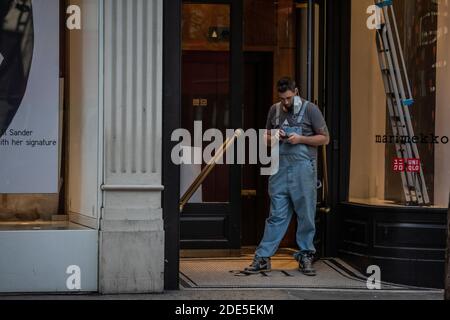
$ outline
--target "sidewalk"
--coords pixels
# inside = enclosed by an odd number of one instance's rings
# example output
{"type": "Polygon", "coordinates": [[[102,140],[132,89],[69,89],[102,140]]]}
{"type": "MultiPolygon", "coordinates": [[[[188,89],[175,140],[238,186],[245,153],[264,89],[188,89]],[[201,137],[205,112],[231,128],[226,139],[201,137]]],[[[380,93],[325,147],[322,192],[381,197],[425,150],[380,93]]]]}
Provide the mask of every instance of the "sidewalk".
{"type": "Polygon", "coordinates": [[[282,290],[278,289],[274,290],[267,289],[255,290],[239,290],[231,289],[215,290],[193,289],[184,289],[179,291],[169,291],[162,294],[111,295],[100,295],[96,294],[88,295],[16,295],[0,296],[0,300],[195,300],[199,301],[220,300],[443,300],[444,294],[443,290],[421,291],[382,290],[378,291],[360,290],[309,289],[305,290],[298,289],[292,290],[282,290]]]}
{"type": "Polygon", "coordinates": [[[48,294],[0,295],[0,300],[107,300],[163,300],[188,301],[234,300],[238,301],[253,300],[280,300],[284,301],[297,300],[444,300],[444,290],[414,287],[403,285],[381,282],[381,290],[368,290],[367,285],[367,277],[341,260],[332,258],[318,260],[315,266],[321,276],[315,277],[306,277],[297,270],[298,265],[290,255],[278,254],[272,261],[272,273],[261,275],[243,276],[236,272],[250,263],[253,256],[244,255],[240,257],[218,258],[182,258],[180,264],[180,291],[169,291],[159,294],[129,294],[111,295],[89,294],[48,294]]]}

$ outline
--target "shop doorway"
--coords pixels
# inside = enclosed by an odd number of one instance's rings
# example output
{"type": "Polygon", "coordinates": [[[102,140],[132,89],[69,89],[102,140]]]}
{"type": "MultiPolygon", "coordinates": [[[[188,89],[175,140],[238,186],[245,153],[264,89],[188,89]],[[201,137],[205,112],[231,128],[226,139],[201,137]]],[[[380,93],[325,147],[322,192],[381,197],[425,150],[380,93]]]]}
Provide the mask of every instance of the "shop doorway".
{"type": "MultiPolygon", "coordinates": [[[[277,102],[276,81],[283,76],[290,76],[295,78],[300,88],[301,95],[323,108],[324,36],[324,8],[323,1],[297,1],[229,1],[188,1],[179,3],[178,19],[182,22],[180,31],[168,27],[166,38],[173,36],[181,40],[176,45],[174,41],[169,45],[180,50],[180,65],[165,63],[165,68],[172,71],[166,79],[166,106],[174,107],[165,109],[165,135],[171,135],[173,131],[181,127],[195,135],[195,121],[202,121],[202,131],[215,127],[221,131],[228,129],[265,129],[269,107],[277,102]],[[179,98],[172,94],[179,91],[179,98]],[[179,81],[180,86],[173,86],[179,81]]],[[[217,165],[198,183],[206,164],[176,166],[171,163],[166,163],[164,204],[166,233],[179,236],[179,242],[166,244],[166,288],[177,288],[179,283],[180,257],[236,257],[253,251],[262,236],[270,202],[267,192],[268,178],[260,175],[258,166],[217,165]],[[175,193],[181,200],[179,204],[172,201],[175,193]]],[[[280,247],[296,249],[295,237],[296,223],[294,218],[288,232],[280,247]]],[[[323,253],[323,224],[322,215],[318,214],[317,250],[323,253]]],[[[166,143],[165,156],[169,161],[173,149],[180,141],[166,143]]],[[[196,151],[192,143],[181,148],[192,155],[196,151]]],[[[319,192],[320,208],[324,199],[321,188],[319,192]]],[[[322,169],[319,176],[322,181],[322,169]]]]}
{"type": "MultiPolygon", "coordinates": [[[[308,3],[289,1],[278,4],[268,1],[245,1],[239,4],[234,2],[224,3],[192,1],[182,3],[182,40],[181,125],[195,139],[197,130],[219,129],[225,138],[227,129],[265,129],[268,109],[278,99],[274,87],[278,77],[288,75],[296,79],[303,97],[319,105],[323,103],[323,59],[321,43],[323,36],[321,1],[311,3],[309,10],[308,3]],[[242,38],[234,35],[243,34],[242,38]]],[[[181,249],[226,250],[224,254],[235,254],[244,246],[256,246],[260,240],[264,230],[264,225],[269,209],[269,200],[267,192],[268,178],[259,174],[260,166],[219,164],[208,170],[208,164],[182,164],[180,170],[180,193],[181,198],[180,233],[181,249]]],[[[195,155],[201,157],[209,141],[196,148],[191,144],[183,146],[183,150],[195,163],[195,155]]],[[[282,246],[295,248],[295,237],[296,223],[294,218],[282,246]]],[[[319,198],[323,201],[323,193],[319,198]]]]}
{"type": "Polygon", "coordinates": [[[182,52],[182,93],[181,124],[183,129],[187,129],[194,141],[183,146],[183,156],[189,157],[189,164],[182,164],[180,170],[180,191],[182,196],[180,214],[180,245],[182,249],[240,249],[240,214],[241,210],[240,199],[240,182],[241,166],[221,164],[210,166],[204,161],[203,150],[210,142],[197,141],[198,137],[202,140],[203,133],[210,129],[216,129],[226,138],[226,129],[238,129],[241,125],[241,74],[241,41],[239,37],[230,37],[232,25],[231,21],[239,20],[237,6],[230,3],[211,2],[185,2],[182,6],[183,31],[182,52]],[[185,196],[192,190],[196,190],[194,194],[185,196]]]}
{"type": "MultiPolygon", "coordinates": [[[[367,57],[375,57],[375,52],[368,46],[361,46],[360,38],[372,43],[375,49],[375,35],[366,36],[366,8],[359,0],[327,1],[323,0],[289,1],[239,0],[243,7],[239,23],[244,21],[243,52],[269,52],[273,54],[273,80],[282,75],[295,74],[302,95],[317,104],[325,114],[332,140],[324,157],[330,166],[319,165],[323,183],[327,183],[325,173],[329,174],[329,183],[319,192],[317,248],[322,251],[322,256],[344,258],[364,274],[369,265],[378,264],[390,271],[383,274],[391,281],[425,285],[439,285],[441,277],[438,273],[429,271],[442,264],[442,233],[443,227],[436,228],[436,224],[445,225],[445,211],[441,209],[391,207],[351,202],[351,171],[352,149],[357,152],[363,148],[359,155],[364,161],[352,161],[366,174],[366,151],[368,144],[352,133],[352,124],[357,124],[363,132],[368,132],[366,122],[354,121],[359,104],[354,102],[352,111],[352,93],[356,93],[365,99],[369,96],[359,89],[362,81],[352,83],[351,69],[366,81],[370,80],[353,62],[363,63],[367,57]],[[369,49],[371,53],[362,59],[354,59],[354,52],[364,52],[369,49]],[[423,237],[430,239],[431,229],[437,238],[423,248],[423,237]],[[352,50],[351,38],[359,33],[360,37],[352,50]],[[436,276],[433,281],[416,275],[427,274],[436,276]],[[361,148],[355,148],[354,142],[359,140],[363,143],[361,148]],[[270,30],[264,28],[272,24],[277,27],[270,30]],[[284,65],[275,65],[280,60],[286,61],[284,65]],[[292,29],[304,31],[295,34],[292,29]],[[355,10],[353,5],[358,5],[361,9],[355,10]],[[353,26],[359,31],[353,33],[353,26]]],[[[180,127],[181,117],[178,111],[181,85],[173,95],[173,84],[180,80],[181,66],[178,62],[181,51],[181,29],[166,22],[167,36],[165,68],[169,71],[165,81],[166,93],[165,103],[166,135],[180,127]]],[[[176,239],[180,236],[179,209],[171,196],[179,191],[179,167],[166,163],[164,213],[166,239],[176,239]]],[[[180,278],[179,241],[172,241],[166,245],[166,266],[165,281],[167,289],[179,289],[180,278]]],[[[242,211],[255,206],[253,183],[247,182],[244,171],[242,188],[244,192],[240,207],[242,211]]],[[[254,242],[260,229],[257,225],[252,232],[245,227],[246,221],[241,221],[241,244],[254,242]]],[[[181,21],[181,2],[177,0],[166,1],[180,7],[179,11],[167,13],[166,21],[181,21]]],[[[166,158],[170,158],[170,151],[174,144],[168,143],[165,149],[166,158]]],[[[382,159],[379,164],[385,165],[384,146],[380,147],[382,159]]],[[[377,69],[375,75],[380,74],[377,65],[368,60],[370,67],[377,69]]],[[[244,116],[242,122],[243,126],[247,121],[244,116]]],[[[363,191],[358,186],[354,191],[363,191]]],[[[241,102],[245,105],[245,95],[241,102]]]]}
{"type": "MultiPolygon", "coordinates": [[[[274,101],[273,94],[273,87],[274,79],[273,74],[274,56],[273,52],[244,51],[244,99],[242,114],[243,129],[246,130],[254,128],[265,128],[267,119],[268,110],[274,101]]],[[[251,165],[247,164],[243,166],[242,174],[241,201],[242,208],[241,223],[241,247],[254,247],[258,245],[264,233],[265,222],[270,208],[270,200],[268,194],[268,177],[260,174],[261,165],[251,165]]],[[[296,221],[293,219],[286,235],[280,245],[281,248],[296,248],[295,238],[296,221]]]]}
{"type": "MultiPolygon", "coordinates": [[[[246,130],[253,128],[264,128],[266,124],[267,110],[273,100],[272,94],[273,72],[273,54],[269,52],[244,52],[244,91],[243,116],[243,129],[246,130]]],[[[269,207],[269,200],[267,196],[267,189],[268,181],[267,177],[259,175],[260,166],[247,164],[243,166],[241,199],[242,199],[242,214],[241,218],[242,228],[242,233],[241,242],[242,246],[256,246],[260,240],[263,234],[265,221],[269,207]]]]}

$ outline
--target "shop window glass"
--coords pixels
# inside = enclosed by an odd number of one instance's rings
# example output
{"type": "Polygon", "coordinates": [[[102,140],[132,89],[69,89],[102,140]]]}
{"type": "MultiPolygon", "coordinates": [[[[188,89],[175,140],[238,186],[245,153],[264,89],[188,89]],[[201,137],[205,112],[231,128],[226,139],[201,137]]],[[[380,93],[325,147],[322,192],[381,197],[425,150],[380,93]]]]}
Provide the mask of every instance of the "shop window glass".
{"type": "MultiPolygon", "coordinates": [[[[408,146],[403,143],[407,138],[400,131],[396,133],[393,124],[399,119],[391,116],[395,106],[390,110],[386,96],[376,39],[377,30],[369,28],[370,17],[366,10],[375,2],[368,0],[352,0],[351,41],[351,113],[352,117],[350,190],[349,197],[351,202],[377,205],[424,206],[447,207],[450,188],[450,131],[448,123],[450,119],[450,69],[449,0],[394,0],[393,5],[399,37],[412,96],[414,102],[402,101],[410,115],[411,128],[414,133],[409,139],[416,143],[418,155],[409,160],[399,156],[396,146],[402,149],[408,146]],[[415,183],[418,179],[420,188],[409,188],[410,184],[404,182],[402,175],[406,178],[409,173],[415,183]],[[423,169],[423,178],[415,169],[423,169]],[[413,201],[422,197],[423,201],[413,201]],[[424,198],[427,193],[429,201],[424,198]]],[[[385,23],[383,18],[377,22],[385,23]]],[[[405,91],[408,92],[405,80],[405,91]]],[[[393,29],[393,21],[389,21],[393,29]]]]}
{"type": "MultiPolygon", "coordinates": [[[[24,96],[32,61],[34,42],[32,0],[26,0],[20,4],[10,1],[3,1],[0,5],[0,134],[1,146],[5,146],[4,134],[10,126],[24,96]]],[[[39,220],[51,220],[52,215],[57,213],[59,202],[59,195],[33,195],[11,194],[0,194],[0,201],[0,229],[9,228],[9,223],[15,224],[19,221],[23,222],[39,220]]]]}

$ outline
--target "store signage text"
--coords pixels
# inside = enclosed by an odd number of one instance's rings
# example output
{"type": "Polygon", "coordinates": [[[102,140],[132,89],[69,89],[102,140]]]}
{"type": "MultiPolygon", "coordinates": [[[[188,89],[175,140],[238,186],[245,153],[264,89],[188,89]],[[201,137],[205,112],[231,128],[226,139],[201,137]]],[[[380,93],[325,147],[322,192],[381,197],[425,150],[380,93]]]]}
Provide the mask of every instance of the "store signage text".
{"type": "Polygon", "coordinates": [[[38,139],[33,138],[33,130],[20,130],[10,129],[8,130],[0,130],[0,146],[4,146],[23,147],[25,146],[33,148],[38,147],[56,147],[58,143],[55,139],[48,138],[38,139]]]}
{"type": "Polygon", "coordinates": [[[413,137],[408,136],[390,135],[376,135],[376,144],[405,144],[409,143],[418,144],[448,144],[450,140],[448,136],[437,136],[433,134],[429,134],[425,135],[423,134],[412,136],[413,137]]]}
{"type": "Polygon", "coordinates": [[[392,162],[392,170],[395,172],[407,172],[416,173],[420,172],[421,164],[421,163],[420,159],[410,159],[394,158],[392,162]]]}

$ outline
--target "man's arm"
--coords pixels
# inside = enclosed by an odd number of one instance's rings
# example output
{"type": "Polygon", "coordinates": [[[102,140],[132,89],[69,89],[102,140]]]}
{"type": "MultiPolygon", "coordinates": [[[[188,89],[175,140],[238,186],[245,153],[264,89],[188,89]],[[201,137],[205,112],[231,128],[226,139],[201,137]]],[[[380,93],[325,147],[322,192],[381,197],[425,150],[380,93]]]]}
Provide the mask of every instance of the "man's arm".
{"type": "Polygon", "coordinates": [[[289,143],[296,144],[303,144],[315,147],[319,147],[324,145],[328,145],[330,141],[330,137],[326,122],[323,115],[318,107],[310,104],[307,113],[311,121],[312,131],[316,134],[313,136],[303,136],[295,135],[288,140],[289,143]]]}
{"type": "Polygon", "coordinates": [[[267,146],[272,147],[279,141],[280,137],[279,130],[274,130],[272,124],[272,119],[275,115],[276,111],[276,107],[272,106],[269,111],[268,114],[266,125],[266,131],[264,135],[264,139],[267,146]],[[273,137],[271,134],[273,129],[275,134],[273,137]]]}
{"type": "Polygon", "coordinates": [[[275,135],[273,135],[271,134],[272,130],[266,130],[264,137],[267,146],[272,147],[277,143],[279,142],[280,138],[280,130],[274,130],[275,135]]]}
{"type": "Polygon", "coordinates": [[[318,147],[326,145],[328,145],[330,141],[329,137],[322,135],[315,135],[317,136],[306,137],[302,136],[301,135],[298,144],[302,144],[309,145],[314,147],[318,147]]]}
{"type": "Polygon", "coordinates": [[[327,145],[329,144],[330,140],[329,136],[324,135],[320,134],[315,136],[305,137],[307,136],[300,136],[296,134],[294,134],[286,141],[291,144],[302,144],[317,147],[327,145]]]}

